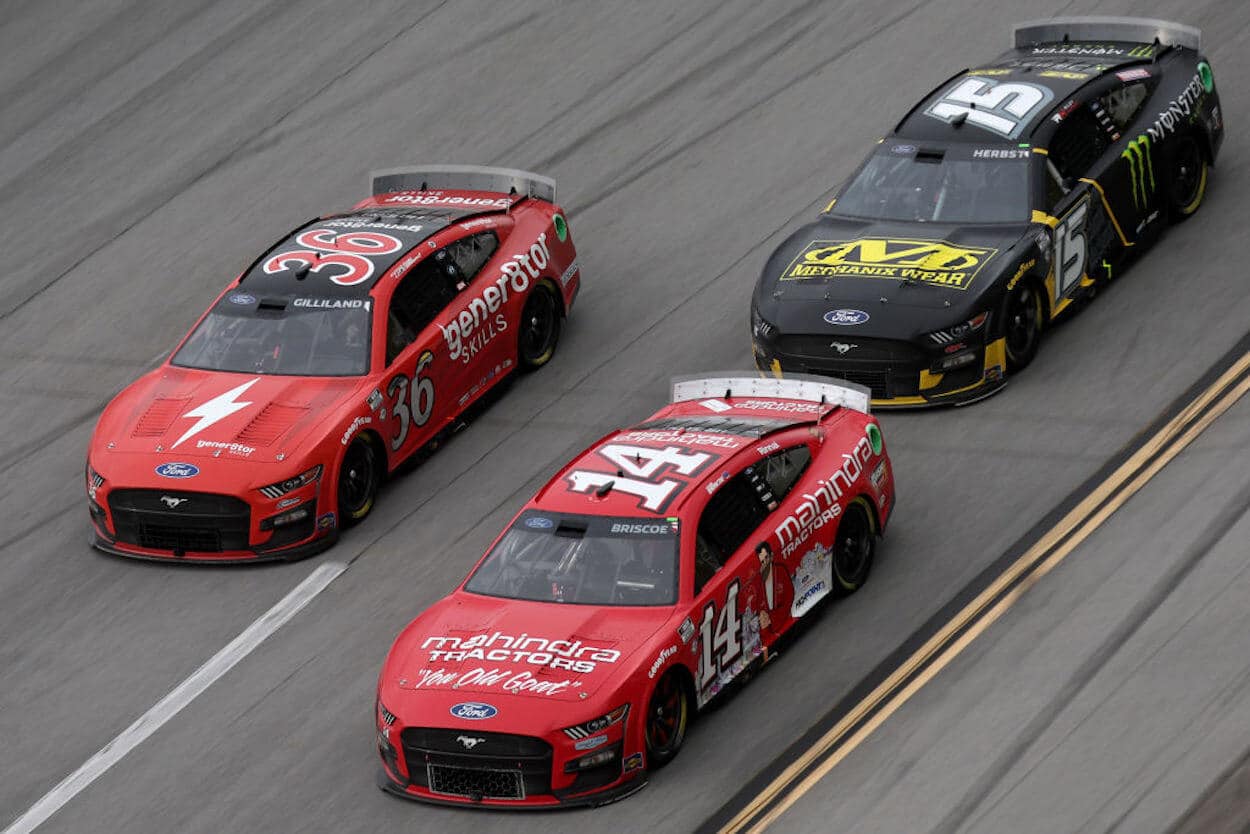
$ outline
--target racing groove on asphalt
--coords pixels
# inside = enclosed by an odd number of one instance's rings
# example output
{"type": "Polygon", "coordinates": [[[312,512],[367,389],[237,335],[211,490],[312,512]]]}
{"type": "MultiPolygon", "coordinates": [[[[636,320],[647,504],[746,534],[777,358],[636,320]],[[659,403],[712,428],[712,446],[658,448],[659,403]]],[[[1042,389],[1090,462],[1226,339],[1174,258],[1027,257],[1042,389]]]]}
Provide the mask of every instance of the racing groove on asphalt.
{"type": "Polygon", "coordinates": [[[14,2],[0,24],[0,249],[6,256],[0,316],[0,680],[0,821],[7,824],[273,605],[317,564],[197,571],[119,562],[88,550],[82,480],[83,449],[99,406],[180,336],[217,291],[268,242],[307,217],[354,203],[371,168],[430,161],[503,163],[555,176],[579,246],[586,283],[555,362],[513,389],[429,462],[388,485],[377,514],[324,557],[354,564],[289,624],[42,827],[41,831],[375,830],[397,826],[451,830],[693,830],[1185,390],[1239,338],[1249,311],[1240,275],[1245,93],[1227,79],[1247,77],[1245,12],[1229,1],[1195,9],[1170,1],[1148,11],[1204,28],[1231,129],[1200,218],[1170,231],[1158,247],[1045,345],[1039,360],[1001,395],[967,410],[883,417],[903,501],[871,581],[862,593],[836,606],[745,690],[697,723],[683,755],[635,799],[591,812],[520,818],[422,807],[383,796],[373,786],[371,703],[375,674],[391,638],[415,613],[453,586],[525,496],[571,454],[611,427],[649,414],[663,399],[669,374],[748,365],[747,302],[759,266],[782,233],[813,211],[881,133],[937,79],[1004,48],[1011,22],[1050,14],[1143,11],[1081,4],[694,2],[639,10],[551,4],[212,2],[171,8],[158,2],[14,2]]]}

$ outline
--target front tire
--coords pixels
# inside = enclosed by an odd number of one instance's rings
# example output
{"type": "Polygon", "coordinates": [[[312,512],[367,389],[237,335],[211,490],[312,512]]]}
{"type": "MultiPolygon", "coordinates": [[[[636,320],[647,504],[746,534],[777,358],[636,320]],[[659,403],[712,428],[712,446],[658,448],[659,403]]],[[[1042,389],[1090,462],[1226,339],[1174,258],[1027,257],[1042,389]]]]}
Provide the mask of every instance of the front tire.
{"type": "Polygon", "coordinates": [[[536,370],[549,362],[554,355],[561,331],[561,320],[560,303],[553,288],[545,281],[536,285],[527,299],[522,312],[518,337],[518,363],[522,371],[530,372],[536,370]]]}
{"type": "Polygon", "coordinates": [[[1192,135],[1178,136],[1172,159],[1169,176],[1169,215],[1174,222],[1180,222],[1197,212],[1204,199],[1209,169],[1206,159],[1196,137],[1192,135]]]}
{"type": "Polygon", "coordinates": [[[871,516],[862,498],[858,498],[848,506],[839,524],[831,556],[835,591],[844,596],[853,593],[863,585],[870,573],[875,554],[876,537],[871,516]]]}
{"type": "Polygon", "coordinates": [[[375,445],[359,435],[353,441],[344,454],[340,467],[337,489],[337,500],[340,519],[343,526],[351,526],[366,518],[374,506],[381,479],[381,459],[375,445]]]}
{"type": "Polygon", "coordinates": [[[1002,314],[1004,323],[1003,332],[1009,374],[1020,371],[1030,363],[1037,354],[1042,336],[1045,308],[1039,287],[1034,281],[1022,280],[1009,292],[1004,300],[1002,314]]]}
{"type": "Polygon", "coordinates": [[[647,712],[644,719],[644,728],[648,768],[658,769],[674,759],[681,749],[688,727],[692,709],[689,690],[677,672],[669,671],[657,683],[648,701],[647,712]]]}

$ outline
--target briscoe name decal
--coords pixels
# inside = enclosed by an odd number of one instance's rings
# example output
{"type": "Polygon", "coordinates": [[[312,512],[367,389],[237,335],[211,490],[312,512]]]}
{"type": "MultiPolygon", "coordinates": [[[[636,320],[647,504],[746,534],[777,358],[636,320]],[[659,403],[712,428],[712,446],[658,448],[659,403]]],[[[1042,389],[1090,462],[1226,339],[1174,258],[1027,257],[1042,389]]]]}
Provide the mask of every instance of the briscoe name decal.
{"type": "Polygon", "coordinates": [[[499,333],[507,331],[508,323],[502,309],[509,299],[509,291],[517,294],[524,293],[548,265],[550,257],[545,232],[540,234],[528,251],[514,256],[514,260],[501,264],[499,277],[459,310],[447,325],[439,325],[448,347],[449,357],[453,360],[460,359],[466,363],[499,333]]]}
{"type": "Polygon", "coordinates": [[[552,640],[523,633],[516,636],[495,632],[490,635],[481,634],[468,638],[433,636],[425,638],[421,648],[428,650],[430,662],[453,662],[469,660],[521,663],[585,673],[593,671],[598,663],[615,663],[622,656],[618,650],[586,644],[579,640],[552,640]]]}
{"type": "Polygon", "coordinates": [[[843,466],[826,478],[818,480],[816,488],[811,492],[802,494],[803,501],[791,514],[781,521],[774,531],[782,545],[781,553],[783,557],[789,556],[809,538],[811,534],[841,514],[840,497],[857,481],[873,454],[870,441],[867,437],[862,437],[851,453],[843,453],[843,466]]]}

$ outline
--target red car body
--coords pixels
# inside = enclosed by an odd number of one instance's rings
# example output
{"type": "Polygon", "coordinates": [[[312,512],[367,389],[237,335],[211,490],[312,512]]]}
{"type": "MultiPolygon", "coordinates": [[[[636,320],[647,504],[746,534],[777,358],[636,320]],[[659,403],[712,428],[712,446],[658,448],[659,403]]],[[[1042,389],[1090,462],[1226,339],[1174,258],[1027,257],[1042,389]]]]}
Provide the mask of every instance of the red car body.
{"type": "Polygon", "coordinates": [[[381,788],[406,797],[441,803],[516,808],[608,803],[643,787],[647,772],[676,756],[691,716],[731,683],[768,660],[770,647],[825,597],[853,591],[863,582],[894,502],[893,474],[878,425],[868,411],[868,389],[814,378],[766,379],[726,375],[676,381],[672,403],[639,425],[606,435],[560,471],[519,513],[460,587],[421,614],[397,637],[379,676],[376,710],[381,788]]]}
{"type": "Polygon", "coordinates": [[[332,544],[340,527],[369,513],[381,477],[449,430],[464,411],[518,367],[531,369],[547,362],[581,283],[574,244],[550,180],[520,171],[452,166],[382,172],[373,176],[373,195],[347,212],[304,223],[264,253],[225,290],[164,364],[125,388],[102,412],[88,450],[87,487],[96,547],[139,558],[223,562],[307,556],[332,544]]]}

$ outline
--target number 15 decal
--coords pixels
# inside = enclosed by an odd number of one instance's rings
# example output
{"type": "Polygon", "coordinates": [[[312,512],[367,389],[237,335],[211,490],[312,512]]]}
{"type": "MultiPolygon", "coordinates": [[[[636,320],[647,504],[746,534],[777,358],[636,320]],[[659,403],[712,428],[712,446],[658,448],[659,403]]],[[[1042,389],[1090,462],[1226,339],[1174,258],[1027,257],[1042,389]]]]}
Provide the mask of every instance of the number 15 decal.
{"type": "Polygon", "coordinates": [[[1087,242],[1084,230],[1090,199],[1088,195],[1079,201],[1057,225],[1054,232],[1054,254],[1055,300],[1066,296],[1080,281],[1085,272],[1087,257],[1087,242]]]}

